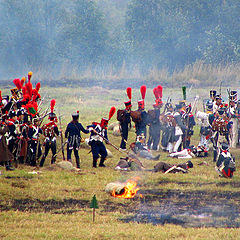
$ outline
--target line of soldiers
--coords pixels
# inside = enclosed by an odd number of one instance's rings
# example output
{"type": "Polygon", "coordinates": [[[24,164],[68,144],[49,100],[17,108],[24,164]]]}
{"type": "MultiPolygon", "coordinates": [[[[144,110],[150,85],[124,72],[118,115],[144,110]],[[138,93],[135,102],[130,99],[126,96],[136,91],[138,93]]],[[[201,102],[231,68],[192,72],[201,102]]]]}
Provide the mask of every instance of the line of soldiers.
{"type": "Polygon", "coordinates": [[[209,144],[212,143],[213,147],[213,161],[217,162],[224,151],[230,151],[226,144],[235,149],[239,140],[238,133],[239,129],[238,125],[240,109],[240,103],[237,99],[237,91],[232,91],[228,90],[229,96],[229,104],[223,103],[221,96],[214,90],[210,90],[210,98],[204,104],[204,112],[195,110],[198,99],[196,96],[193,104],[186,104],[186,87],[182,87],[183,95],[183,100],[178,103],[174,107],[169,99],[164,105],[162,101],[162,85],[153,89],[153,93],[155,97],[155,102],[152,109],[146,112],[144,108],[144,101],[146,93],[146,86],[141,86],[140,91],[142,98],[138,103],[138,109],[132,112],[131,96],[132,98],[131,89],[127,88],[128,101],[124,102],[125,106],[125,110],[118,110],[117,115],[117,120],[119,121],[122,138],[120,149],[125,150],[128,137],[128,132],[131,126],[131,119],[135,124],[136,142],[130,146],[136,153],[140,148],[142,153],[142,149],[146,150],[145,154],[150,160],[150,150],[157,150],[161,148],[164,151],[169,152],[170,156],[177,156],[181,153],[185,152],[190,156],[208,156],[209,144]],[[191,145],[191,137],[194,132],[193,130],[197,119],[200,124],[200,140],[197,147],[191,145]],[[147,126],[149,126],[148,140],[146,140],[147,136],[147,126]],[[142,147],[138,148],[141,143],[142,147]],[[161,112],[161,107],[164,110],[161,112]],[[143,143],[142,138],[145,138],[143,143]],[[162,138],[160,138],[162,131],[162,138]]]}

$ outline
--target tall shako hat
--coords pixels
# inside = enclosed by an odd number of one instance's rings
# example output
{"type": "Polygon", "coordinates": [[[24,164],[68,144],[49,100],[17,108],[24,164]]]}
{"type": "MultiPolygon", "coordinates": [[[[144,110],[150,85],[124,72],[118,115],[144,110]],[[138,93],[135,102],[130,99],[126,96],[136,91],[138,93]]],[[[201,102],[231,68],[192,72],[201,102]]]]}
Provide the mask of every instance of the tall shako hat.
{"type": "Polygon", "coordinates": [[[155,103],[153,105],[154,107],[158,107],[162,106],[163,102],[162,101],[162,95],[163,97],[162,93],[163,87],[160,85],[157,86],[157,87],[153,89],[153,93],[155,97],[155,103]]]}
{"type": "Polygon", "coordinates": [[[132,88],[130,87],[129,86],[126,90],[127,95],[129,99],[129,101],[124,102],[126,108],[128,108],[132,107],[131,101],[132,97],[132,88]]]}
{"type": "Polygon", "coordinates": [[[140,87],[141,97],[142,95],[142,100],[139,100],[138,103],[138,108],[140,109],[144,109],[144,102],[146,94],[146,89],[147,89],[145,85],[143,85],[140,87]]]}
{"type": "Polygon", "coordinates": [[[210,90],[210,96],[211,98],[216,96],[216,92],[217,94],[216,90],[210,90]]]}
{"type": "Polygon", "coordinates": [[[222,100],[222,99],[220,94],[216,94],[215,96],[215,100],[219,100],[218,99],[222,100]]]}
{"type": "Polygon", "coordinates": [[[237,102],[237,91],[236,90],[232,90],[231,92],[230,90],[229,99],[231,101],[237,102]]]}
{"type": "Polygon", "coordinates": [[[72,116],[73,120],[78,120],[79,116],[79,111],[77,111],[73,113],[72,116]]]}
{"type": "Polygon", "coordinates": [[[113,105],[113,108],[112,106],[109,112],[109,117],[107,118],[102,118],[101,121],[100,125],[103,126],[107,126],[108,122],[112,117],[116,111],[116,109],[113,105]]]}
{"type": "Polygon", "coordinates": [[[49,114],[49,119],[52,120],[55,118],[56,118],[56,114],[54,113],[54,109],[56,102],[55,98],[54,100],[53,98],[50,103],[50,107],[51,111],[49,114]]]}

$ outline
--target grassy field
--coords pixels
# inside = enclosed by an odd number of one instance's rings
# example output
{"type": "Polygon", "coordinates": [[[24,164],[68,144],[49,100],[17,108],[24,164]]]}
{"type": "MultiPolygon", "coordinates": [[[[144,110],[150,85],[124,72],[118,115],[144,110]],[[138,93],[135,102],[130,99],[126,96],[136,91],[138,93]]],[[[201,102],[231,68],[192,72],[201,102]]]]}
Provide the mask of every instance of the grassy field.
{"type": "MultiPolygon", "coordinates": [[[[28,174],[34,169],[28,166],[21,166],[13,172],[7,172],[1,166],[0,187],[0,239],[240,239],[240,220],[239,216],[240,208],[240,175],[238,169],[239,155],[239,149],[231,151],[236,158],[237,170],[232,180],[219,178],[215,170],[211,155],[207,158],[201,158],[193,159],[194,168],[190,170],[188,174],[167,174],[147,172],[120,172],[113,170],[122,154],[108,145],[109,150],[113,153],[113,158],[109,158],[106,162],[107,168],[92,169],[92,157],[87,148],[80,149],[81,168],[80,172],[63,170],[55,166],[51,166],[49,156],[40,174],[28,174]],[[120,199],[112,197],[104,191],[105,187],[109,182],[123,181],[139,175],[139,194],[134,199],[120,199]],[[99,207],[96,211],[96,221],[92,222],[92,209],[90,209],[90,201],[95,193],[99,207]],[[199,165],[204,161],[209,165],[199,165]]],[[[56,113],[60,112],[63,116],[63,131],[71,118],[71,112],[80,110],[80,122],[85,126],[94,121],[99,121],[103,117],[107,117],[110,107],[123,108],[123,101],[127,100],[125,91],[96,88],[81,89],[77,88],[43,88],[40,93],[47,96],[43,108],[44,110],[52,98],[56,98],[56,113]]],[[[208,90],[202,89],[192,89],[188,96],[190,102],[197,93],[202,99],[208,97],[208,90]]],[[[173,102],[181,99],[181,92],[176,90],[164,90],[164,100],[171,95],[173,102]]],[[[161,152],[160,160],[172,163],[182,162],[182,160],[168,158],[166,153],[161,152]]],[[[148,91],[146,101],[148,110],[154,101],[152,91],[148,91]]],[[[136,102],[141,97],[137,88],[133,93],[133,109],[136,109],[136,102]]],[[[120,137],[113,136],[109,130],[109,140],[119,147],[120,137]]],[[[144,166],[150,170],[155,165],[157,161],[143,160],[144,166]]],[[[196,127],[192,142],[197,144],[199,128],[196,127]]],[[[135,135],[133,128],[130,132],[129,143],[133,142],[135,135]]],[[[62,158],[59,153],[57,160],[61,162],[62,158]]],[[[197,108],[201,109],[202,105],[199,101],[197,108]]],[[[117,118],[113,117],[110,123],[115,122],[117,118]]],[[[83,134],[83,138],[89,136],[83,134]]]]}

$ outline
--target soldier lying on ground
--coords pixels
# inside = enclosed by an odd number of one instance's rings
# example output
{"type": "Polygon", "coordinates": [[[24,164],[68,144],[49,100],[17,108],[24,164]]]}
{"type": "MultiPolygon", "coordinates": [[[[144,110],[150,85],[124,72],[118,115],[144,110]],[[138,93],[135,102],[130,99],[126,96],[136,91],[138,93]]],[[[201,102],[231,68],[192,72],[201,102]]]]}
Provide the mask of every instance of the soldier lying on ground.
{"type": "Polygon", "coordinates": [[[142,135],[138,136],[136,142],[131,144],[130,147],[133,152],[139,157],[148,159],[153,160],[158,160],[160,156],[160,154],[158,154],[155,158],[152,154],[151,151],[150,151],[145,143],[145,137],[143,133],[142,135]]]}
{"type": "Polygon", "coordinates": [[[138,158],[132,155],[129,155],[125,158],[120,158],[120,160],[115,168],[115,170],[119,170],[130,171],[128,170],[135,171],[140,171],[144,169],[143,165],[142,164],[138,158]]]}
{"type": "Polygon", "coordinates": [[[153,172],[160,172],[160,171],[164,173],[169,173],[167,172],[175,173],[180,172],[184,173],[188,173],[188,169],[191,168],[193,168],[193,163],[191,161],[187,161],[187,162],[181,164],[173,165],[163,162],[159,162],[158,164],[154,166],[153,172]]]}
{"type": "Polygon", "coordinates": [[[170,154],[169,157],[178,158],[188,158],[203,157],[207,156],[207,152],[208,153],[205,147],[204,146],[200,146],[196,147],[192,145],[192,146],[189,147],[179,152],[173,153],[170,154]]]}

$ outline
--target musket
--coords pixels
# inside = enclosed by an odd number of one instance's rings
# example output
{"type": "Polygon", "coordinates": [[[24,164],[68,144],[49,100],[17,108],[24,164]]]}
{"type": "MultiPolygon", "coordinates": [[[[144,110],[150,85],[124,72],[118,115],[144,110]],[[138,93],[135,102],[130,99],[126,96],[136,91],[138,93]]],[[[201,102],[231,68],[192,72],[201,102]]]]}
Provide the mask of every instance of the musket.
{"type": "Polygon", "coordinates": [[[41,97],[41,100],[38,106],[39,110],[40,108],[40,107],[44,100],[47,95],[47,92],[42,99],[41,97]]]}
{"type": "MultiPolygon", "coordinates": [[[[38,165],[38,155],[40,143],[40,135],[37,141],[37,146],[35,160],[37,167],[38,165]]],[[[44,119],[49,113],[48,110],[49,112],[49,106],[45,111],[44,115],[42,115],[44,116],[37,119],[41,119],[41,121],[38,127],[39,127],[39,129],[42,124],[44,119]]]]}
{"type": "Polygon", "coordinates": [[[94,129],[92,131],[103,139],[106,143],[110,145],[117,150],[122,153],[128,155],[128,152],[123,152],[125,151],[120,150],[120,148],[119,148],[115,145],[112,143],[107,139],[99,133],[94,129]]]}
{"type": "MultiPolygon", "coordinates": [[[[58,154],[61,150],[62,152],[62,149],[64,149],[64,147],[68,142],[68,140],[65,141],[65,142],[61,144],[61,147],[52,158],[55,158],[58,154]]],[[[64,160],[65,160],[65,159],[64,158],[64,160]]]]}
{"type": "Polygon", "coordinates": [[[61,120],[61,116],[59,112],[59,123],[60,127],[61,131],[60,129],[61,144],[61,148],[62,152],[63,160],[65,160],[64,148],[63,141],[62,127],[61,120]]]}

